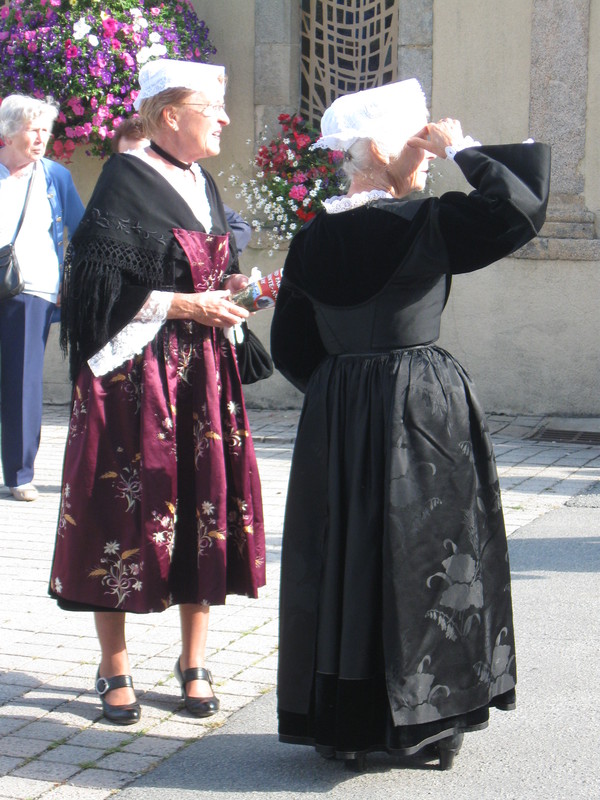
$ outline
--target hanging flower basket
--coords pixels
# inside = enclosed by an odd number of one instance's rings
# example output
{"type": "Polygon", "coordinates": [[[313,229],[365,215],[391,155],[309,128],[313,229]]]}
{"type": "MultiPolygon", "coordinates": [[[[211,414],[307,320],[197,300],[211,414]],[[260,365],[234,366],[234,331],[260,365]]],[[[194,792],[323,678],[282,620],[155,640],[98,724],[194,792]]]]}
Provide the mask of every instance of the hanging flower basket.
{"type": "Polygon", "coordinates": [[[340,169],[344,153],[320,149],[310,150],[311,146],[319,137],[319,132],[300,115],[280,114],[278,118],[281,132],[271,140],[265,139],[258,148],[252,166],[254,177],[248,180],[240,181],[233,170],[228,180],[231,188],[235,188],[236,198],[244,201],[247,213],[256,235],[254,241],[273,249],[285,248],[296,232],[320,210],[325,199],[342,193],[340,169]]]}
{"type": "Polygon", "coordinates": [[[216,52],[208,37],[208,28],[197,16],[190,0],[171,2],[154,2],[148,0],[11,0],[0,9],[0,98],[15,93],[53,99],[59,104],[60,112],[54,127],[51,149],[56,158],[68,161],[77,145],[86,145],[88,153],[102,157],[110,153],[110,140],[123,118],[131,115],[137,91],[138,69],[147,61],[159,57],[205,62],[216,52]]]}

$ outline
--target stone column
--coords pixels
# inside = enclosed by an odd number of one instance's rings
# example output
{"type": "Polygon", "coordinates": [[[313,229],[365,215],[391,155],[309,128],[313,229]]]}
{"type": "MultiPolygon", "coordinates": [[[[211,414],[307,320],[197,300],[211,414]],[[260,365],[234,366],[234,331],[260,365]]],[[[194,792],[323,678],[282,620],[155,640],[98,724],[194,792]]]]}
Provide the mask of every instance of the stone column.
{"type": "Polygon", "coordinates": [[[432,95],[433,47],[433,0],[402,0],[399,5],[398,70],[398,77],[402,79],[414,77],[419,79],[429,103],[431,103],[432,95]]]}
{"type": "Polygon", "coordinates": [[[600,253],[598,240],[590,242],[594,237],[594,215],[586,209],[584,198],[584,177],[580,169],[585,153],[588,81],[588,55],[590,36],[590,0],[533,0],[531,52],[531,72],[530,131],[534,139],[552,144],[552,176],[551,195],[546,224],[542,231],[542,239],[532,244],[530,252],[538,251],[538,257],[543,256],[557,258],[597,259],[600,253]]]}
{"type": "Polygon", "coordinates": [[[278,133],[277,116],[282,112],[298,112],[300,91],[300,3],[290,0],[255,0],[255,86],[256,138],[259,142],[266,130],[278,133]]]}

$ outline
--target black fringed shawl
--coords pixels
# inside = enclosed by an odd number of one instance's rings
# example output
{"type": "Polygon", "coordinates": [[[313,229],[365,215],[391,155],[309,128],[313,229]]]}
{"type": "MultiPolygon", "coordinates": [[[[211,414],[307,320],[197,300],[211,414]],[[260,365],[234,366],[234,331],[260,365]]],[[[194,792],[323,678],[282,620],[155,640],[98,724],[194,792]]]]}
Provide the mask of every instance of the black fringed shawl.
{"type": "MultiPolygon", "coordinates": [[[[152,290],[193,292],[189,262],[172,232],[174,227],[198,232],[205,230],[181,195],[153,168],[134,155],[113,155],[104,167],[82,219],[66,253],[62,295],[61,347],[69,354],[71,379],[75,381],[81,365],[133,319],[152,290]]],[[[203,170],[213,225],[212,232],[222,234],[229,232],[221,199],[211,176],[203,170]]],[[[239,272],[235,239],[230,235],[230,256],[227,273],[239,272]]]]}

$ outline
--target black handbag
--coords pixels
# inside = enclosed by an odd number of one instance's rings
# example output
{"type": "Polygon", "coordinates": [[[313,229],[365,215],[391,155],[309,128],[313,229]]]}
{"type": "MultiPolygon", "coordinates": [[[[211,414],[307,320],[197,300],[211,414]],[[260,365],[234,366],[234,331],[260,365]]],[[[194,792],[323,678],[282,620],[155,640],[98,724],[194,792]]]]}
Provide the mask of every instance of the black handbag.
{"type": "Polygon", "coordinates": [[[269,377],[273,374],[273,363],[270,356],[262,344],[260,340],[248,326],[246,322],[242,322],[235,334],[236,338],[235,346],[238,363],[238,367],[242,384],[251,384],[269,377]]]}
{"type": "Polygon", "coordinates": [[[35,171],[35,165],[30,178],[23,208],[16,231],[11,242],[5,245],[0,248],[0,300],[8,299],[17,295],[23,291],[24,285],[24,281],[19,266],[14,246],[16,240],[21,228],[29,200],[35,171]]]}

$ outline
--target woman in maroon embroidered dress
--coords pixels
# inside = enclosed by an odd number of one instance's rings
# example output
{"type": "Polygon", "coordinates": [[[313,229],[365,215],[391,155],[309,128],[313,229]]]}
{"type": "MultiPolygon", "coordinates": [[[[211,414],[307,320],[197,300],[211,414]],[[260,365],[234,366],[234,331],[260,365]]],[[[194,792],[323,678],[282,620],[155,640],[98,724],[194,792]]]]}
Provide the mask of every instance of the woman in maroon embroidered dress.
{"type": "Polygon", "coordinates": [[[74,391],[64,469],[62,497],[50,591],[64,609],[93,610],[102,654],[96,685],[106,718],[125,725],[139,720],[141,710],[134,696],[125,638],[125,611],[145,613],[180,604],[183,649],[174,669],[189,712],[205,717],[219,710],[204,659],[210,605],[224,603],[229,592],[254,597],[265,581],[264,529],[259,478],[234,351],[226,331],[249,314],[229,301],[230,293],[246,286],[247,278],[239,273],[236,249],[213,178],[194,162],[219,153],[221,129],[230,122],[224,106],[225,73],[223,67],[158,59],[142,68],[137,106],[151,143],[144,151],[113,156],[105,165],[67,257],[62,339],[69,352],[74,391]]]}

